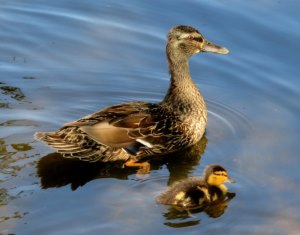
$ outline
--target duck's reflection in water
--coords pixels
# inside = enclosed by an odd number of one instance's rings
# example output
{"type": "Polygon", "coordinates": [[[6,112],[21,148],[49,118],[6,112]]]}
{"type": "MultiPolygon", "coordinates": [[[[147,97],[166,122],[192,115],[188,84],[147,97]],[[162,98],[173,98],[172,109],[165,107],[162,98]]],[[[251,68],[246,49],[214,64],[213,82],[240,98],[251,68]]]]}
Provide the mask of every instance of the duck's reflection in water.
{"type": "MultiPolygon", "coordinates": [[[[51,153],[40,159],[37,164],[37,174],[41,180],[41,187],[45,189],[53,187],[61,187],[71,183],[71,189],[74,190],[92,180],[99,178],[109,178],[128,179],[128,176],[136,173],[138,168],[122,167],[124,162],[104,163],[99,162],[93,163],[85,162],[75,159],[70,159],[64,158],[58,153],[51,153]]],[[[170,173],[168,184],[170,184],[178,180],[188,177],[188,175],[199,163],[207,143],[206,137],[203,137],[199,143],[184,150],[175,153],[149,160],[151,166],[151,170],[159,169],[162,165],[166,165],[170,173]]]]}
{"type": "Polygon", "coordinates": [[[72,190],[76,190],[77,188],[84,185],[88,182],[95,179],[100,178],[106,178],[111,177],[121,179],[127,179],[128,175],[136,173],[136,169],[132,168],[122,168],[120,163],[110,164],[106,164],[98,162],[94,163],[84,162],[77,159],[70,159],[64,158],[58,153],[52,153],[45,156],[38,161],[37,166],[37,174],[41,180],[41,187],[44,189],[55,187],[61,187],[70,184],[72,190]]]}
{"type": "Polygon", "coordinates": [[[203,136],[201,140],[196,144],[186,149],[173,153],[166,155],[159,159],[163,159],[160,161],[154,158],[151,162],[151,166],[155,166],[155,168],[159,168],[161,166],[165,164],[169,170],[169,174],[168,185],[170,185],[179,180],[187,178],[200,164],[201,158],[204,152],[208,141],[207,140],[206,136],[203,136]]]}

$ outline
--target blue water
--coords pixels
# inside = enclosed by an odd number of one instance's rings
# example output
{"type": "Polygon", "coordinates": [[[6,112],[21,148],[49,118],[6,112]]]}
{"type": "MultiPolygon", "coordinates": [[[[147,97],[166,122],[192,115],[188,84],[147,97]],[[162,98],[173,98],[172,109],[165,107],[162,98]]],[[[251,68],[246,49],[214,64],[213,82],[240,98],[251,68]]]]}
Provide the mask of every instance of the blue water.
{"type": "Polygon", "coordinates": [[[163,1],[86,1],[2,0],[0,6],[0,159],[0,234],[7,234],[179,234],[285,234],[292,235],[300,233],[300,177],[299,168],[300,134],[299,113],[300,19],[299,12],[300,2],[293,0],[278,1],[270,0],[243,1],[239,0],[217,1],[213,0],[163,1]],[[192,76],[202,93],[208,106],[209,120],[205,137],[200,144],[191,150],[191,159],[181,160],[179,155],[175,162],[154,165],[149,177],[139,178],[134,169],[103,168],[64,160],[53,153],[52,149],[33,139],[33,132],[55,130],[63,124],[95,111],[108,105],[135,100],[158,102],[164,97],[169,81],[165,56],[166,34],[171,27],[180,24],[190,25],[200,30],[209,40],[229,48],[229,55],[200,54],[193,57],[190,63],[192,76]],[[207,164],[217,163],[225,166],[238,183],[227,186],[237,195],[224,208],[221,214],[215,218],[203,212],[185,216],[172,216],[166,207],[156,204],[155,197],[167,188],[168,184],[189,176],[199,176],[207,164]]]}

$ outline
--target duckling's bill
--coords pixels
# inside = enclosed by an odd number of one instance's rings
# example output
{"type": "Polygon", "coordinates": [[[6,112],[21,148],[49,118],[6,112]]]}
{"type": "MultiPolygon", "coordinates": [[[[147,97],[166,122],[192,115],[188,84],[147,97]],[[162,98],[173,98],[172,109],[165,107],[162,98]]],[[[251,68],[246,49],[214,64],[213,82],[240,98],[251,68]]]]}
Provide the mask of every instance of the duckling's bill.
{"type": "Polygon", "coordinates": [[[220,54],[228,54],[229,52],[230,51],[226,48],[213,43],[208,41],[206,41],[202,49],[204,53],[205,52],[208,52],[220,54]]]}
{"type": "Polygon", "coordinates": [[[227,178],[227,182],[231,183],[235,183],[237,182],[233,179],[229,177],[227,178]]]}

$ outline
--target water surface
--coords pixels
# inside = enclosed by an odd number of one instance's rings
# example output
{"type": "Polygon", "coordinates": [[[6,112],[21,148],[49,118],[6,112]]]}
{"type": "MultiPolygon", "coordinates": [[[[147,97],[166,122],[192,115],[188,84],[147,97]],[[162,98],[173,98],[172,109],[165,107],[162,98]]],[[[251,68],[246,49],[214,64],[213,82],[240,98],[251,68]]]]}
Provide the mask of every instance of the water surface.
{"type": "Polygon", "coordinates": [[[116,3],[111,1],[67,1],[52,2],[40,0],[19,1],[2,1],[0,9],[0,69],[1,73],[0,82],[0,234],[165,234],[169,232],[176,234],[299,234],[300,226],[299,151],[299,83],[300,23],[298,11],[300,4],[294,0],[281,1],[265,0],[246,1],[230,0],[224,2],[200,0],[178,1],[130,1],[116,3]],[[173,160],[154,164],[150,176],[143,178],[137,177],[134,169],[122,169],[95,164],[91,165],[62,159],[48,147],[33,138],[33,132],[55,130],[63,124],[112,104],[135,100],[158,102],[163,98],[169,83],[164,51],[167,31],[177,24],[192,25],[200,30],[207,38],[230,49],[230,54],[223,56],[204,53],[193,57],[190,64],[192,76],[207,101],[209,117],[206,135],[199,144],[187,152],[177,154],[173,160]],[[216,214],[201,212],[190,215],[174,213],[166,207],[156,204],[155,197],[174,181],[190,176],[199,176],[206,165],[214,163],[224,165],[237,183],[228,186],[237,195],[216,214]]]}

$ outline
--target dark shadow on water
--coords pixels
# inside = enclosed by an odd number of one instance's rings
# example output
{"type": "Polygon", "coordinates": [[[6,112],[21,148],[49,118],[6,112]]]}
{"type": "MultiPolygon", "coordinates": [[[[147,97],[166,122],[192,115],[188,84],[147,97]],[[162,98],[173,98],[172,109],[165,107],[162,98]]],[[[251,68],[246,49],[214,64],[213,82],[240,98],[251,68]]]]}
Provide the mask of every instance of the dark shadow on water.
{"type": "Polygon", "coordinates": [[[109,177],[121,179],[127,179],[129,174],[134,174],[136,171],[136,169],[130,168],[122,168],[121,163],[117,163],[114,165],[110,164],[106,164],[98,162],[94,163],[85,162],[75,159],[68,159],[64,158],[58,153],[52,153],[45,156],[38,161],[37,168],[37,174],[41,179],[41,187],[44,189],[55,187],[61,187],[71,183],[71,189],[74,190],[92,180],[99,178],[109,178],[109,177]]]}
{"type": "Polygon", "coordinates": [[[175,228],[179,228],[192,226],[200,224],[201,220],[195,217],[194,215],[199,213],[202,212],[206,213],[209,217],[213,218],[217,218],[223,215],[228,207],[228,203],[236,196],[236,193],[234,193],[228,192],[226,196],[226,197],[221,200],[219,200],[210,205],[204,207],[189,209],[185,209],[177,207],[171,206],[167,207],[167,212],[163,214],[166,220],[171,220],[175,222],[165,222],[164,225],[175,228]]]}
{"type": "Polygon", "coordinates": [[[179,180],[187,178],[191,172],[192,173],[200,164],[200,161],[202,156],[205,151],[208,141],[205,135],[197,144],[183,151],[177,152],[176,155],[172,154],[166,157],[167,161],[163,163],[166,164],[170,174],[169,176],[168,185],[170,185],[175,182],[179,180]]]}
{"type": "MultiPolygon", "coordinates": [[[[101,162],[91,163],[85,162],[75,159],[69,159],[63,158],[59,153],[51,153],[41,158],[37,164],[37,174],[41,180],[41,187],[45,189],[55,187],[61,187],[70,184],[72,191],[92,180],[100,178],[107,178],[128,179],[128,175],[136,174],[137,169],[135,168],[122,167],[123,162],[107,163],[99,163],[101,162]]],[[[204,136],[199,143],[184,150],[158,158],[149,160],[151,166],[151,170],[159,169],[162,165],[166,164],[170,174],[168,184],[183,178],[186,178],[193,168],[198,165],[207,144],[207,140],[204,136]]]]}

